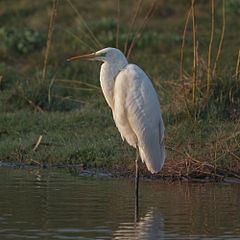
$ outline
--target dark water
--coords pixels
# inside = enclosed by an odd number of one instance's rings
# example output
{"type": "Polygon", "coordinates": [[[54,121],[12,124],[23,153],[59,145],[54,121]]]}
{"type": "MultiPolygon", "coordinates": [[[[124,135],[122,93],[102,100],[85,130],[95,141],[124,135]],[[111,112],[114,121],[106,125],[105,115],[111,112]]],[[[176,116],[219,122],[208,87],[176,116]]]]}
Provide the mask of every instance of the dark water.
{"type": "Polygon", "coordinates": [[[43,240],[50,239],[240,239],[240,184],[194,183],[167,183],[144,181],[140,181],[140,205],[139,214],[140,219],[139,223],[134,223],[134,179],[88,176],[72,176],[67,170],[21,169],[12,167],[0,166],[0,239],[39,239],[43,240]]]}

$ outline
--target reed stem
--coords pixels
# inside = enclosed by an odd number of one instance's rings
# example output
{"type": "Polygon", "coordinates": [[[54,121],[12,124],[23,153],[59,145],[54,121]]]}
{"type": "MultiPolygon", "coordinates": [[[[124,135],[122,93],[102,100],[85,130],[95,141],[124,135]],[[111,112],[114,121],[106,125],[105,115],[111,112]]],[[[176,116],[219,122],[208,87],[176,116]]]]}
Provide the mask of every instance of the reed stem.
{"type": "Polygon", "coordinates": [[[196,32],[195,19],[195,15],[194,0],[192,0],[192,16],[193,32],[193,79],[192,96],[192,105],[194,109],[195,105],[195,101],[196,95],[195,97],[196,93],[195,95],[196,87],[196,71],[197,73],[196,64],[196,32]]]}
{"type": "Polygon", "coordinates": [[[52,36],[54,28],[54,24],[57,12],[57,10],[58,0],[53,0],[52,3],[52,11],[49,24],[49,29],[48,34],[47,45],[45,54],[43,70],[42,78],[42,82],[45,82],[46,78],[47,68],[48,58],[50,50],[52,38],[52,36]]]}
{"type": "Polygon", "coordinates": [[[125,40],[124,51],[124,55],[126,55],[127,51],[128,42],[132,31],[134,25],[138,14],[140,10],[143,0],[139,0],[136,11],[132,19],[132,21],[130,25],[126,41],[125,40]]]}
{"type": "Polygon", "coordinates": [[[117,19],[117,24],[116,39],[116,48],[119,48],[119,31],[120,17],[120,0],[117,0],[117,17],[118,21],[117,19]]]}
{"type": "Polygon", "coordinates": [[[211,78],[210,74],[211,64],[211,56],[212,46],[214,31],[214,0],[211,1],[212,9],[212,25],[211,36],[209,46],[208,61],[207,76],[207,96],[209,96],[210,86],[210,82],[211,78]]]}
{"type": "Polygon", "coordinates": [[[225,0],[222,0],[222,30],[219,46],[216,58],[213,69],[212,74],[212,78],[216,77],[215,76],[217,63],[219,58],[222,47],[224,37],[225,29],[226,22],[225,17],[225,0]]]}
{"type": "Polygon", "coordinates": [[[185,89],[185,85],[183,75],[183,57],[185,41],[187,28],[189,21],[191,15],[192,7],[191,7],[187,15],[187,17],[184,29],[183,36],[182,44],[181,49],[181,53],[180,70],[180,80],[182,83],[182,88],[184,100],[185,105],[188,116],[191,121],[191,116],[187,100],[185,89]]]}
{"type": "Polygon", "coordinates": [[[137,37],[140,32],[146,23],[153,15],[154,14],[151,14],[155,6],[157,0],[153,0],[152,4],[147,13],[143,19],[135,34],[130,46],[127,54],[127,59],[129,58],[132,50],[136,43],[137,37]]]}

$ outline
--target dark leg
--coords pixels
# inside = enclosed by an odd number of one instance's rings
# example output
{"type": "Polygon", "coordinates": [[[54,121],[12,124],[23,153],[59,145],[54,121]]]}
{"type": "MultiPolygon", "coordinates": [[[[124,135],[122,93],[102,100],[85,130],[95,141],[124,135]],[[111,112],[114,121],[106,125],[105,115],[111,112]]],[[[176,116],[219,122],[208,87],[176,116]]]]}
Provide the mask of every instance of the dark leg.
{"type": "Polygon", "coordinates": [[[135,222],[138,222],[138,200],[139,184],[139,170],[140,156],[138,146],[136,148],[136,161],[135,159],[136,165],[136,169],[135,184],[135,222]]]}

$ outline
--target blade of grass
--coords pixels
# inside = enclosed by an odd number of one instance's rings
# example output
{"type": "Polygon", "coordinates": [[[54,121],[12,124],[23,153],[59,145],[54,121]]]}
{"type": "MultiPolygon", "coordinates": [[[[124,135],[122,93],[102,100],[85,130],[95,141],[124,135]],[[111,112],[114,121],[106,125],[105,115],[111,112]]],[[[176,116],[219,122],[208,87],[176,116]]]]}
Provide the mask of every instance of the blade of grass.
{"type": "Polygon", "coordinates": [[[94,43],[97,47],[98,48],[103,48],[102,46],[95,35],[94,34],[89,27],[86,22],[77,9],[72,3],[71,0],[67,0],[67,1],[71,7],[76,13],[85,26],[90,35],[91,36],[94,43]]]}
{"type": "Polygon", "coordinates": [[[143,0],[139,0],[138,3],[135,14],[134,15],[132,18],[132,19],[129,29],[128,33],[127,38],[124,45],[124,55],[126,55],[127,51],[128,42],[132,31],[134,25],[137,17],[141,8],[141,7],[143,0]]]}
{"type": "Polygon", "coordinates": [[[91,51],[95,52],[96,50],[82,40],[82,39],[72,32],[67,30],[68,29],[64,29],[64,31],[71,35],[78,40],[86,47],[90,49],[91,51]]]}
{"type": "Polygon", "coordinates": [[[212,25],[211,34],[209,46],[208,60],[207,77],[207,97],[209,96],[210,86],[210,82],[211,78],[210,74],[211,64],[211,56],[212,46],[214,31],[214,0],[211,1],[212,17],[212,25]]]}
{"type": "Polygon", "coordinates": [[[71,80],[59,79],[55,81],[57,82],[61,82],[74,83],[86,85],[93,88],[100,90],[101,90],[101,88],[92,84],[76,80],[71,80]]]}
{"type": "Polygon", "coordinates": [[[181,53],[180,68],[180,80],[182,83],[182,88],[184,101],[187,113],[190,120],[192,119],[188,104],[185,90],[185,85],[183,75],[183,57],[185,41],[187,28],[191,14],[192,8],[192,6],[188,12],[185,24],[183,35],[183,37],[181,49],[181,53]]]}
{"type": "Polygon", "coordinates": [[[61,85],[56,85],[55,87],[67,89],[70,89],[78,91],[79,90],[88,91],[92,91],[96,89],[91,88],[86,88],[76,87],[72,87],[61,85]]]}
{"type": "Polygon", "coordinates": [[[117,0],[117,24],[116,39],[116,48],[119,48],[119,31],[120,17],[120,0],[117,0]]]}
{"type": "Polygon", "coordinates": [[[157,0],[153,0],[152,4],[147,13],[143,19],[135,34],[130,46],[127,54],[127,59],[129,58],[132,50],[136,43],[138,34],[139,34],[141,30],[142,30],[146,23],[153,15],[151,14],[155,6],[157,0]]]}
{"type": "Polygon", "coordinates": [[[194,109],[195,105],[195,101],[196,95],[195,97],[196,85],[196,78],[197,74],[196,63],[196,34],[195,17],[195,13],[194,0],[192,0],[192,16],[193,32],[193,76],[192,93],[192,105],[194,109]]]}
{"type": "Polygon", "coordinates": [[[239,75],[239,71],[240,57],[240,50],[239,48],[238,55],[237,64],[236,65],[235,76],[236,82],[238,79],[239,75]]]}
{"type": "Polygon", "coordinates": [[[64,100],[75,102],[87,104],[88,104],[90,103],[82,100],[77,99],[73,99],[69,97],[64,97],[56,95],[53,95],[53,97],[58,98],[64,100]]]}
{"type": "Polygon", "coordinates": [[[46,79],[46,75],[47,69],[48,58],[50,50],[52,38],[52,36],[54,28],[54,24],[57,12],[58,0],[53,0],[52,3],[52,11],[49,24],[49,29],[48,34],[47,45],[45,54],[43,70],[42,79],[43,83],[46,79]]]}
{"type": "Polygon", "coordinates": [[[213,69],[212,74],[212,78],[216,77],[215,76],[217,64],[220,54],[222,47],[224,37],[225,29],[226,22],[225,17],[225,0],[222,0],[222,29],[220,41],[217,54],[213,69]]]}

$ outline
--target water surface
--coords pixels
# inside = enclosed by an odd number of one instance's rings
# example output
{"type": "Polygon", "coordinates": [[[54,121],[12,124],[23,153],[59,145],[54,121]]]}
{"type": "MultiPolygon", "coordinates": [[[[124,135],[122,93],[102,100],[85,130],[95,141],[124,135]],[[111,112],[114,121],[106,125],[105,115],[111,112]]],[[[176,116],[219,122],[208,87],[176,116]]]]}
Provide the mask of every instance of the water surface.
{"type": "Polygon", "coordinates": [[[140,181],[139,217],[140,221],[135,224],[134,217],[134,180],[127,178],[115,178],[96,175],[92,176],[85,173],[72,175],[68,170],[27,168],[22,169],[14,167],[0,166],[0,239],[39,239],[43,240],[54,239],[183,239],[240,239],[240,184],[206,183],[175,183],[140,181]]]}

